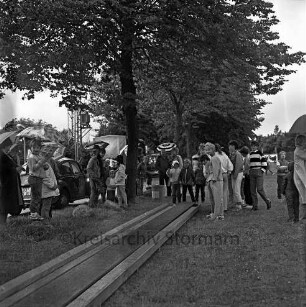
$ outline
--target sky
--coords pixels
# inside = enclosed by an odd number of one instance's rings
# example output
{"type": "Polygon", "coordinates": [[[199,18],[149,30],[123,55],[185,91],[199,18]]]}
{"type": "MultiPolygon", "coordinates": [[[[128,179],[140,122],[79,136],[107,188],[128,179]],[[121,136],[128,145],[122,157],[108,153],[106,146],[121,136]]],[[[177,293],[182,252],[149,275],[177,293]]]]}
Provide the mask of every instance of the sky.
{"type": "MultiPolygon", "coordinates": [[[[275,127],[277,124],[282,131],[288,131],[296,119],[300,116],[306,113],[306,63],[295,68],[297,72],[287,77],[288,82],[283,86],[283,90],[274,96],[264,96],[260,97],[272,103],[262,109],[264,120],[261,127],[254,132],[257,134],[265,135],[273,133],[275,127]]],[[[13,118],[19,118],[23,117],[37,120],[41,119],[46,122],[51,124],[60,130],[68,128],[68,119],[66,107],[58,107],[60,98],[50,98],[48,92],[36,94],[34,101],[22,100],[22,93],[8,93],[4,98],[0,100],[0,129],[7,122],[13,118]]],[[[276,15],[280,22],[273,30],[279,32],[281,41],[292,47],[291,52],[301,51],[306,52],[306,0],[269,0],[274,4],[274,8],[276,15]]],[[[91,122],[92,127],[97,129],[99,124],[91,122]]],[[[94,131],[90,134],[93,135],[94,131]]]]}

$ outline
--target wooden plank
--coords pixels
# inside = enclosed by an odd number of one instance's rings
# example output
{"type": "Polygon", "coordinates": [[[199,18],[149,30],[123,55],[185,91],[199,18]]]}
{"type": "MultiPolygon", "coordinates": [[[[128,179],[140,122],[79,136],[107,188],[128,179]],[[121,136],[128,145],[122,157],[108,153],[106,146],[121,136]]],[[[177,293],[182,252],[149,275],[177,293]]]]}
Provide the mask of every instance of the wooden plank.
{"type": "Polygon", "coordinates": [[[65,306],[71,302],[104,276],[146,242],[163,229],[179,216],[185,212],[190,208],[191,204],[182,204],[182,205],[174,207],[158,217],[145,224],[136,231],[129,234],[105,249],[97,253],[77,266],[33,292],[27,295],[15,303],[11,301],[14,296],[2,301],[7,306],[11,305],[21,307],[27,306],[36,307],[46,306],[44,307],[65,306]],[[141,240],[135,240],[137,236],[141,240]],[[129,241],[132,237],[133,241],[129,241]]]}
{"type": "Polygon", "coordinates": [[[162,205],[155,208],[119,226],[118,226],[102,235],[97,237],[96,243],[88,242],[76,247],[44,264],[25,273],[15,278],[0,286],[0,302],[14,293],[24,288],[34,282],[47,275],[76,258],[94,248],[99,242],[117,234],[128,228],[132,225],[139,222],[156,213],[170,206],[167,203],[166,205],[162,205]]]}
{"type": "Polygon", "coordinates": [[[107,274],[68,305],[68,307],[99,306],[123,284],[147,259],[149,259],[156,250],[169,239],[169,233],[173,234],[187,221],[198,211],[198,207],[191,207],[190,209],[180,216],[161,231],[145,244],[138,249],[107,274]]]}
{"type": "MultiPolygon", "coordinates": [[[[104,249],[110,246],[111,242],[115,240],[114,239],[109,242],[104,242],[103,244],[99,245],[94,249],[89,250],[88,252],[71,261],[45,276],[41,278],[24,288],[3,300],[1,304],[5,304],[5,306],[10,306],[15,304],[27,296],[45,285],[55,279],[64,274],[75,267],[88,259],[104,249]]],[[[152,215],[149,215],[147,219],[145,219],[122,232],[116,237],[116,241],[120,237],[127,235],[133,231],[134,231],[171,209],[171,206],[167,206],[166,208],[152,215]]]]}

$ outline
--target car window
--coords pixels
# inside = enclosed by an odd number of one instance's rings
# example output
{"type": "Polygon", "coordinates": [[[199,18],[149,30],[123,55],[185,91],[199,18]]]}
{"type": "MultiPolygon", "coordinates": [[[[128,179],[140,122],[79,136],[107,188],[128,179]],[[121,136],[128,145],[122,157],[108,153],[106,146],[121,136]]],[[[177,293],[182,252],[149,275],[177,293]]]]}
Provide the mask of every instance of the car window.
{"type": "Polygon", "coordinates": [[[71,170],[69,162],[67,161],[68,162],[63,162],[60,166],[60,171],[62,175],[69,175],[73,174],[72,170],[71,170]]]}
{"type": "Polygon", "coordinates": [[[78,174],[82,172],[81,171],[79,167],[76,163],[72,162],[71,161],[71,166],[74,174],[78,174]]]}

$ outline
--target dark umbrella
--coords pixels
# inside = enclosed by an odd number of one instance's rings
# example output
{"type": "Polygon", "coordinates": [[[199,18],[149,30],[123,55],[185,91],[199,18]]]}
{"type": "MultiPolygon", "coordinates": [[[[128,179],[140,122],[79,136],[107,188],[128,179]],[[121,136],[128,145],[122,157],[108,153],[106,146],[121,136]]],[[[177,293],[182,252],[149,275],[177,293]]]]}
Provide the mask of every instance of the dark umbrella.
{"type": "Polygon", "coordinates": [[[100,149],[104,148],[105,149],[109,144],[109,143],[102,141],[95,141],[88,143],[84,148],[85,150],[89,150],[93,149],[94,145],[98,145],[100,148],[100,149]]]}
{"type": "Polygon", "coordinates": [[[16,135],[18,134],[18,131],[9,131],[0,134],[0,148],[4,148],[4,147],[13,145],[14,144],[16,139],[16,135]]]}

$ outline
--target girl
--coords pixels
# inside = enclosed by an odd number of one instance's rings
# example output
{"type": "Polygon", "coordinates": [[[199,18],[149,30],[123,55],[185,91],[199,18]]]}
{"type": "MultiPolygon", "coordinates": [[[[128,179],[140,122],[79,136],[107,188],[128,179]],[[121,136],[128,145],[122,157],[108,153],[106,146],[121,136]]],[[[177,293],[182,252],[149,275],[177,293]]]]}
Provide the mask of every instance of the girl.
{"type": "Polygon", "coordinates": [[[125,190],[125,181],[126,177],[127,177],[125,172],[126,168],[124,164],[123,163],[123,157],[122,155],[118,155],[116,158],[116,160],[118,164],[118,168],[115,175],[115,182],[117,189],[118,202],[121,207],[122,203],[123,200],[123,207],[126,208],[128,207],[126,191],[125,190]]]}

